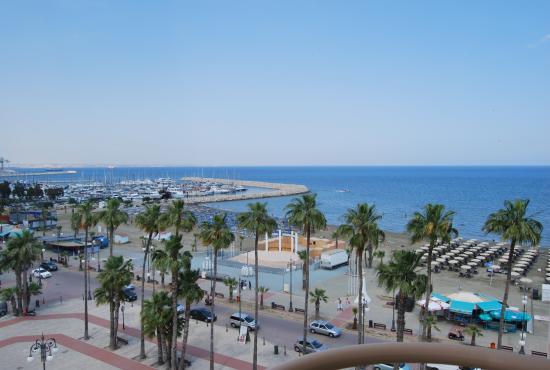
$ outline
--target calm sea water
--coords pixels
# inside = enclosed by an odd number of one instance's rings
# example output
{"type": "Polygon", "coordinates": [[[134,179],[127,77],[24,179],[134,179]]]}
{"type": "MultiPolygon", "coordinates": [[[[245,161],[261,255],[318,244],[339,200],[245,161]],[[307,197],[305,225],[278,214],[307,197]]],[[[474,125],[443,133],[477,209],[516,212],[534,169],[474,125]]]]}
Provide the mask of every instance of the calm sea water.
{"type": "MultiPolygon", "coordinates": [[[[320,206],[331,224],[340,224],[342,215],[346,210],[360,202],[375,203],[383,218],[380,225],[387,230],[402,232],[410,215],[428,202],[440,202],[456,212],[455,224],[462,236],[467,237],[493,239],[484,235],[481,228],[488,214],[500,208],[506,199],[527,198],[531,199],[531,211],[546,226],[543,236],[543,245],[550,244],[550,167],[216,167],[202,168],[180,167],[155,168],[123,167],[114,169],[98,168],[78,168],[78,175],[54,177],[61,180],[79,180],[86,179],[105,180],[193,176],[199,176],[303,184],[318,194],[320,206]]],[[[285,206],[291,198],[265,198],[272,215],[283,216],[285,206]]],[[[235,211],[243,211],[249,201],[238,201],[211,204],[215,207],[235,211]]]]}

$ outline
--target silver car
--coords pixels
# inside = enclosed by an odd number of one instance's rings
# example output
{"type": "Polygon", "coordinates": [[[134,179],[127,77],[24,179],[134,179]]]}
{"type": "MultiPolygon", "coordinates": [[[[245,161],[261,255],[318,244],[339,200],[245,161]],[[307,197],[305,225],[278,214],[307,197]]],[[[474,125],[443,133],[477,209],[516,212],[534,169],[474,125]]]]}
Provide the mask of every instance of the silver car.
{"type": "Polygon", "coordinates": [[[329,322],[327,321],[320,320],[316,320],[311,322],[309,326],[311,334],[312,333],[316,333],[326,335],[330,337],[339,337],[342,333],[341,329],[335,326],[329,322]]]}
{"type": "Polygon", "coordinates": [[[230,325],[234,328],[236,328],[242,326],[246,326],[252,331],[259,327],[254,318],[254,317],[247,313],[243,312],[239,314],[239,312],[234,312],[230,317],[230,325]]]}
{"type": "MultiPolygon", "coordinates": [[[[327,347],[320,342],[314,339],[308,339],[306,343],[305,353],[309,353],[322,352],[327,350],[327,347]]],[[[303,350],[303,338],[298,338],[294,344],[294,348],[296,352],[302,352],[303,350]]]]}

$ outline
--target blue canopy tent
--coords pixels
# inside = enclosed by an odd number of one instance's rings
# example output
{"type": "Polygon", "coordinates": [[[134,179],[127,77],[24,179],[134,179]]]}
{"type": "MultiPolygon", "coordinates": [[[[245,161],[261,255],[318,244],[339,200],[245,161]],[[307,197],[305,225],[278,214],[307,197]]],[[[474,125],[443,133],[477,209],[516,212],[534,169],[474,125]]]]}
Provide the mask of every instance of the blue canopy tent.
{"type": "Polygon", "coordinates": [[[433,298],[435,298],[446,303],[449,303],[450,301],[451,300],[447,297],[441,294],[437,293],[432,293],[431,296],[433,298]]]}
{"type": "Polygon", "coordinates": [[[488,322],[493,320],[491,316],[491,315],[484,313],[479,315],[479,319],[484,322],[488,322]]]}
{"type": "Polygon", "coordinates": [[[500,311],[502,306],[500,302],[495,300],[492,301],[482,302],[477,303],[477,307],[485,313],[489,313],[492,311],[500,311]]]}
{"type": "MultiPolygon", "coordinates": [[[[528,321],[532,320],[530,314],[516,311],[507,310],[506,309],[504,318],[505,322],[511,322],[520,323],[524,321],[528,321]]],[[[490,312],[491,317],[495,320],[500,320],[501,314],[500,310],[496,311],[494,311],[490,312]]]]}
{"type": "Polygon", "coordinates": [[[460,301],[451,301],[449,309],[449,315],[448,319],[463,323],[468,323],[472,322],[472,318],[473,312],[475,308],[475,304],[470,302],[460,301]]]}

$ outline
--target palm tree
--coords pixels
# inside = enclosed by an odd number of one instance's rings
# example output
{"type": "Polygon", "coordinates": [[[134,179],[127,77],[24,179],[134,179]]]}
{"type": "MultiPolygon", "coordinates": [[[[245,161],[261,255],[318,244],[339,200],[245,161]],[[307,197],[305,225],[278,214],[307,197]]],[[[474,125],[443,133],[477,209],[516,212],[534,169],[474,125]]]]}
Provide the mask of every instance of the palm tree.
{"type": "Polygon", "coordinates": [[[109,244],[109,256],[113,256],[114,236],[116,229],[122,224],[128,222],[128,214],[120,209],[121,201],[117,198],[112,198],[107,201],[105,209],[98,213],[98,219],[105,224],[108,232],[109,244]]]}
{"type": "Polygon", "coordinates": [[[74,208],[72,208],[72,212],[70,221],[71,225],[71,229],[73,230],[74,234],[74,238],[78,237],[77,236],[77,234],[80,229],[81,223],[81,219],[79,214],[74,212],[74,208]]]}
{"type": "Polygon", "coordinates": [[[228,287],[229,295],[229,301],[232,302],[233,300],[233,292],[238,283],[236,279],[232,277],[226,277],[225,279],[224,277],[223,283],[228,287]]]}
{"type": "Polygon", "coordinates": [[[304,289],[305,291],[306,285],[306,277],[305,273],[307,261],[307,252],[306,250],[302,250],[297,252],[299,258],[302,262],[302,289],[304,289]]]}
{"type": "Polygon", "coordinates": [[[131,283],[133,272],[133,266],[131,260],[125,261],[123,256],[110,256],[107,260],[102,271],[97,276],[101,286],[95,290],[94,295],[97,305],[109,304],[110,322],[110,337],[109,346],[113,351],[118,348],[117,340],[119,311],[121,303],[125,298],[123,288],[131,283]]]}
{"type": "MultiPolygon", "coordinates": [[[[266,233],[270,234],[277,228],[277,223],[274,218],[270,217],[267,212],[266,203],[261,203],[257,202],[248,204],[248,211],[238,215],[238,219],[239,227],[255,234],[255,242],[254,246],[255,250],[255,319],[258,323],[258,290],[259,286],[258,269],[258,246],[259,236],[266,233]]],[[[254,330],[254,337],[253,364],[253,370],[257,370],[257,330],[254,330]]]]}
{"type": "Polygon", "coordinates": [[[177,366],[177,322],[178,318],[177,311],[177,290],[179,273],[178,272],[179,265],[178,260],[179,251],[182,247],[180,233],[180,229],[188,233],[192,231],[197,222],[196,218],[192,212],[185,210],[185,204],[183,200],[175,200],[169,206],[161,221],[166,226],[171,226],[175,227],[175,236],[178,241],[173,241],[168,248],[168,256],[170,260],[171,278],[172,278],[171,287],[172,311],[174,315],[172,319],[172,341],[171,356],[174,360],[171,364],[171,369],[176,370],[177,366]]]}
{"type": "MultiPolygon", "coordinates": [[[[377,245],[381,237],[381,233],[378,227],[378,222],[382,217],[376,213],[376,209],[374,204],[371,206],[366,203],[356,205],[358,206],[354,209],[349,209],[344,216],[345,223],[339,226],[337,230],[338,235],[347,238],[351,249],[356,251],[356,260],[358,260],[358,292],[359,328],[363,328],[364,313],[363,302],[363,254],[368,246],[377,245]]],[[[364,334],[362,330],[358,330],[358,344],[364,343],[364,334]]]]}
{"type": "Polygon", "coordinates": [[[149,338],[156,337],[157,341],[157,365],[163,365],[165,356],[164,341],[165,327],[167,323],[171,323],[172,314],[171,309],[171,300],[167,293],[163,291],[155,292],[150,299],[144,301],[143,309],[141,312],[141,320],[145,333],[149,338]]]}
{"type": "Polygon", "coordinates": [[[185,369],[185,358],[189,331],[190,311],[192,302],[198,302],[202,299],[204,292],[198,284],[197,282],[200,276],[200,270],[191,270],[191,264],[192,256],[189,252],[185,252],[181,259],[182,271],[177,279],[180,283],[178,289],[178,296],[182,298],[185,303],[183,336],[182,353],[181,360],[178,367],[181,370],[185,369]]]}
{"type": "Polygon", "coordinates": [[[426,292],[426,308],[421,312],[422,332],[422,340],[426,339],[427,329],[424,323],[425,318],[430,315],[428,307],[433,289],[432,278],[432,265],[431,267],[433,248],[437,245],[438,241],[442,243],[447,243],[454,237],[458,236],[458,232],[453,226],[453,219],[455,212],[445,210],[445,206],[440,204],[427,204],[424,208],[423,212],[415,212],[409,221],[406,227],[408,232],[411,236],[411,242],[416,243],[422,240],[428,241],[429,245],[427,260],[427,270],[428,286],[426,292]]]}
{"type": "Polygon", "coordinates": [[[170,257],[166,251],[162,249],[158,248],[152,252],[151,256],[153,267],[155,270],[159,271],[161,279],[161,289],[165,289],[165,275],[168,271],[170,267],[171,261],[170,257]]]}
{"type": "Polygon", "coordinates": [[[437,321],[438,323],[437,317],[433,315],[428,315],[430,316],[427,316],[425,321],[427,329],[427,336],[426,338],[427,342],[431,342],[432,336],[432,328],[438,331],[440,331],[439,327],[437,325],[437,321]]]}
{"type": "Polygon", "coordinates": [[[308,308],[309,286],[309,267],[310,245],[311,233],[326,228],[326,219],[323,213],[317,207],[316,198],[316,194],[306,194],[301,197],[293,199],[291,203],[286,208],[286,216],[290,225],[301,229],[306,236],[306,252],[304,268],[305,283],[304,311],[305,310],[303,325],[303,336],[304,336],[302,353],[306,353],[306,349],[308,326],[308,308]]]}
{"type": "Polygon", "coordinates": [[[87,201],[79,206],[77,211],[74,217],[79,219],[80,223],[80,228],[84,229],[85,233],[84,254],[84,314],[85,318],[84,323],[84,339],[89,340],[88,329],[88,273],[89,275],[88,266],[88,242],[89,230],[97,224],[97,215],[93,213],[93,204],[91,201],[87,201]]]}
{"type": "Polygon", "coordinates": [[[16,300],[17,292],[17,288],[15,287],[8,287],[10,288],[5,288],[0,291],[0,299],[4,301],[9,301],[11,305],[12,309],[12,312],[15,316],[18,313],[16,300]]]}
{"type": "Polygon", "coordinates": [[[44,202],[41,208],[42,232],[44,237],[46,235],[46,231],[47,223],[49,217],[49,213],[50,203],[48,202],[44,202]]]}
{"type": "Polygon", "coordinates": [[[310,301],[315,304],[315,320],[319,320],[319,314],[320,306],[321,302],[327,303],[328,301],[328,295],[327,297],[326,292],[324,289],[316,288],[314,291],[309,293],[310,297],[310,301]]]}
{"type": "MultiPolygon", "coordinates": [[[[152,240],[161,230],[161,213],[160,206],[155,204],[156,205],[147,205],[144,211],[136,216],[135,222],[139,228],[147,233],[147,239],[145,243],[144,256],[142,267],[141,302],[141,310],[143,313],[144,305],[144,297],[145,273],[146,263],[152,240]]],[[[142,319],[141,324],[140,347],[140,358],[142,359],[146,358],[145,351],[144,323],[142,319]]]]}
{"type": "Polygon", "coordinates": [[[385,251],[381,250],[378,250],[373,253],[374,257],[381,259],[380,260],[380,264],[384,263],[383,262],[383,258],[385,257],[385,251]]]}
{"type": "Polygon", "coordinates": [[[264,294],[268,292],[269,290],[269,288],[264,286],[260,286],[258,289],[258,291],[260,294],[260,306],[262,310],[264,307],[264,294]]]}
{"type": "Polygon", "coordinates": [[[396,303],[397,307],[397,342],[403,342],[403,333],[405,325],[405,304],[407,299],[420,297],[425,291],[427,278],[426,276],[418,272],[421,260],[421,256],[412,251],[402,250],[397,250],[392,255],[392,257],[388,263],[379,265],[377,269],[378,285],[385,288],[388,292],[398,291],[396,303]]]}
{"type": "Polygon", "coordinates": [[[42,288],[39,284],[35,282],[28,283],[26,300],[28,307],[30,304],[31,296],[34,296],[42,294],[42,288]]]}
{"type": "MultiPolygon", "coordinates": [[[[210,277],[211,281],[211,311],[212,317],[214,317],[215,299],[215,289],[217,277],[217,262],[218,252],[223,249],[227,249],[234,240],[234,236],[226,222],[227,214],[222,214],[215,215],[211,223],[205,221],[201,226],[200,239],[204,244],[213,246],[213,276],[210,277]]],[[[213,323],[210,327],[210,369],[214,370],[214,326],[213,323]]]]}
{"type": "Polygon", "coordinates": [[[470,335],[471,335],[471,341],[470,345],[473,346],[477,345],[475,343],[476,337],[478,337],[483,336],[483,332],[481,328],[480,329],[477,325],[471,324],[465,328],[465,332],[470,335]]]}
{"type": "Polygon", "coordinates": [[[505,201],[503,208],[489,215],[482,230],[487,233],[494,233],[500,235],[502,239],[510,241],[510,246],[507,267],[507,275],[504,294],[502,304],[499,329],[498,335],[497,348],[500,349],[502,344],[502,335],[504,328],[504,322],[505,312],[507,305],[511,278],[512,264],[516,244],[527,244],[536,245],[540,242],[543,226],[540,222],[534,219],[532,215],[526,215],[530,201],[519,199],[514,201],[505,201]]]}

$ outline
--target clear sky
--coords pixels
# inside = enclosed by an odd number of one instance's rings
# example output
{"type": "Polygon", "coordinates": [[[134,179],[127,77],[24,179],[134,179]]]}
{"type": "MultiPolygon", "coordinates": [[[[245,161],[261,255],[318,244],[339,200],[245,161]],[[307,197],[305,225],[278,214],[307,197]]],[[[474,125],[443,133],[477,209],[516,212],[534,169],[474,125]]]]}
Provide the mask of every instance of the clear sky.
{"type": "Polygon", "coordinates": [[[0,1],[0,154],[17,163],[183,165],[308,165],[467,164],[550,164],[550,1],[281,1],[164,1],[110,0],[20,1],[0,1]]]}

